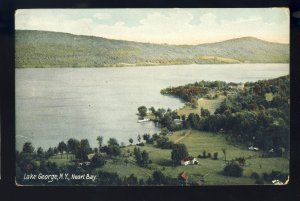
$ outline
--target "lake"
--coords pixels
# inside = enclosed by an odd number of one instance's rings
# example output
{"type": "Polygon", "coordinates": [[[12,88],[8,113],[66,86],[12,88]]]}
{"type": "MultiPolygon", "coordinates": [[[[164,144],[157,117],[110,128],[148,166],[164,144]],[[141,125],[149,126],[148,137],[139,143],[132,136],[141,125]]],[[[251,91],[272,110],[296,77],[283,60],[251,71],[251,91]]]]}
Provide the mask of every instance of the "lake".
{"type": "Polygon", "coordinates": [[[137,143],[137,134],[160,132],[152,122],[137,123],[137,108],[142,105],[149,107],[153,106],[157,108],[161,107],[175,109],[185,105],[178,99],[173,97],[160,95],[160,89],[172,86],[176,86],[203,80],[210,81],[219,80],[229,82],[243,82],[274,78],[289,74],[289,64],[222,64],[196,65],[189,65],[142,67],[98,68],[40,68],[16,69],[15,73],[16,83],[15,93],[16,101],[16,149],[20,150],[25,141],[30,141],[36,148],[40,146],[46,149],[51,146],[57,146],[60,141],[66,141],[70,138],[82,139],[87,138],[93,147],[97,146],[96,138],[100,135],[104,137],[105,142],[111,137],[115,137],[118,141],[127,144],[130,137],[137,143]]]}

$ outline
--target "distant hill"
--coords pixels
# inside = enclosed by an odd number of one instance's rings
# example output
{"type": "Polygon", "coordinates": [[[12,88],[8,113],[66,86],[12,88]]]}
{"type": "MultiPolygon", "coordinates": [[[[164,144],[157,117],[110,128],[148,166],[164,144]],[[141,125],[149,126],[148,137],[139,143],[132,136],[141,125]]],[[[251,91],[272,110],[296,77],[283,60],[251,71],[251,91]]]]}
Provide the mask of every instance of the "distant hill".
{"type": "Polygon", "coordinates": [[[179,45],[157,44],[143,43],[108,39],[100,37],[86,36],[82,36],[64,33],[42,31],[20,30],[16,30],[16,68],[33,67],[95,67],[118,66],[162,65],[181,64],[196,64],[219,63],[289,63],[289,44],[272,43],[251,37],[246,37],[228,40],[222,42],[202,44],[193,46],[191,45],[179,45]]]}

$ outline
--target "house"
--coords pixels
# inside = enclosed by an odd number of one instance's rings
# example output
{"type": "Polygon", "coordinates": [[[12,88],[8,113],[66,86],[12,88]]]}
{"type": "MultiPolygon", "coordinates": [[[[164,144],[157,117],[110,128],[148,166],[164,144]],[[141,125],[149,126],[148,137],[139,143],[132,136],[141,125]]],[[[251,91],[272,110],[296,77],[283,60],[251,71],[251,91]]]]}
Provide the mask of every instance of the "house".
{"type": "Polygon", "coordinates": [[[238,88],[238,84],[236,83],[231,82],[229,83],[228,84],[228,88],[231,89],[237,89],[238,88]]]}
{"type": "Polygon", "coordinates": [[[282,181],[278,180],[272,180],[272,183],[275,185],[284,185],[284,183],[282,181]]]}
{"type": "Polygon", "coordinates": [[[182,124],[182,120],[180,119],[174,119],[173,122],[177,125],[181,125],[182,124]]]}
{"type": "Polygon", "coordinates": [[[78,159],[73,161],[74,163],[77,167],[90,166],[91,164],[91,158],[96,154],[89,154],[88,156],[88,160],[82,161],[84,160],[80,160],[78,159]]]}
{"type": "Polygon", "coordinates": [[[181,160],[181,165],[185,165],[183,166],[189,165],[198,164],[198,162],[196,158],[192,157],[187,157],[181,160]]]}
{"type": "Polygon", "coordinates": [[[189,177],[188,173],[184,171],[182,172],[178,175],[178,179],[183,180],[181,181],[187,182],[189,177]]]}
{"type": "Polygon", "coordinates": [[[247,149],[254,151],[258,151],[259,149],[259,148],[252,146],[251,146],[247,149]]]}
{"type": "Polygon", "coordinates": [[[83,163],[86,164],[84,165],[88,166],[92,163],[88,161],[83,163]]]}

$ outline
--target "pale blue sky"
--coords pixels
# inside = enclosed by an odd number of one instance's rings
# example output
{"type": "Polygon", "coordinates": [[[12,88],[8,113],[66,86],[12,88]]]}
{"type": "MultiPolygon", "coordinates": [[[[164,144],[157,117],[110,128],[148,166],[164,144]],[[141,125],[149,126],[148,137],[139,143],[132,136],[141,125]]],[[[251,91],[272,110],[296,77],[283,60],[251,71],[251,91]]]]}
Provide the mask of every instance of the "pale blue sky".
{"type": "Polygon", "coordinates": [[[210,42],[215,42],[240,37],[251,36],[274,42],[289,43],[289,10],[285,8],[243,8],[227,9],[223,9],[27,9],[17,10],[15,17],[15,28],[21,30],[42,30],[62,32],[84,35],[90,35],[108,38],[144,42],[178,44],[198,44],[210,42]]]}

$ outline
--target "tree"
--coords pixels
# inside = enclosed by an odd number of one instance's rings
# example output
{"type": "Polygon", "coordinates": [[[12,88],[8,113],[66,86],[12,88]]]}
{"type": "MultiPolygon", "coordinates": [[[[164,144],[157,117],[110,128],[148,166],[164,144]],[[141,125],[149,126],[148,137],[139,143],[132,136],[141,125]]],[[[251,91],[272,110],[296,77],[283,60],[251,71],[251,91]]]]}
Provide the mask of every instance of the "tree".
{"type": "Polygon", "coordinates": [[[147,115],[147,108],[144,106],[140,106],[139,108],[138,106],[138,111],[140,116],[143,118],[147,115]]]}
{"type": "Polygon", "coordinates": [[[23,146],[22,152],[25,153],[33,154],[32,153],[34,152],[34,148],[31,143],[32,142],[25,142],[23,146]]]}
{"type": "Polygon", "coordinates": [[[226,164],[226,149],[224,148],[222,148],[222,151],[224,155],[225,161],[226,164]]]}
{"type": "Polygon", "coordinates": [[[218,152],[216,152],[213,154],[213,158],[211,159],[215,160],[218,160],[218,152]]]}
{"type": "Polygon", "coordinates": [[[136,162],[140,167],[142,163],[142,157],[140,149],[135,147],[134,150],[134,155],[136,162]]]}
{"type": "Polygon", "coordinates": [[[210,113],[208,109],[205,109],[201,107],[201,117],[206,117],[210,116],[210,113]]]}
{"type": "Polygon", "coordinates": [[[183,144],[174,144],[172,149],[171,156],[171,160],[172,160],[174,164],[179,165],[182,159],[188,157],[188,151],[185,145],[183,144]]]}
{"type": "Polygon", "coordinates": [[[167,128],[166,129],[165,127],[161,129],[161,133],[160,134],[164,136],[166,136],[168,133],[169,132],[167,128]]]}
{"type": "Polygon", "coordinates": [[[73,138],[72,138],[68,140],[67,145],[68,146],[68,150],[76,156],[77,154],[78,156],[77,152],[79,151],[80,143],[79,141],[73,138]]]}
{"type": "Polygon", "coordinates": [[[132,146],[133,141],[132,137],[131,139],[130,137],[129,141],[132,146]]]}
{"type": "Polygon", "coordinates": [[[159,108],[154,114],[156,119],[161,119],[165,113],[167,111],[165,109],[161,108],[159,108]]]}
{"type": "Polygon", "coordinates": [[[242,176],[243,169],[237,161],[231,161],[231,163],[227,164],[224,168],[223,173],[225,176],[240,177],[242,176]]]}
{"type": "Polygon", "coordinates": [[[59,143],[57,148],[58,150],[61,154],[61,159],[62,157],[62,155],[65,150],[66,152],[67,146],[65,143],[65,141],[64,143],[63,141],[59,143]]]}
{"type": "Polygon", "coordinates": [[[191,128],[197,128],[200,120],[200,116],[198,114],[190,113],[188,116],[187,121],[189,126],[190,124],[191,128]]]}
{"type": "Polygon", "coordinates": [[[44,152],[42,148],[40,147],[38,147],[37,151],[37,155],[40,159],[44,157],[44,152]]]}
{"type": "Polygon", "coordinates": [[[137,139],[140,144],[141,138],[141,137],[142,136],[138,135],[137,139]]]}
{"type": "Polygon", "coordinates": [[[166,182],[166,177],[162,172],[158,170],[159,171],[154,171],[152,175],[153,179],[153,184],[159,185],[167,183],[166,182]]]}
{"type": "Polygon", "coordinates": [[[133,174],[132,173],[129,177],[125,177],[123,183],[126,185],[137,185],[138,184],[138,180],[136,176],[133,174]]]}
{"type": "Polygon", "coordinates": [[[45,157],[48,158],[54,155],[54,151],[52,147],[50,147],[46,152],[45,157]]]}
{"type": "Polygon", "coordinates": [[[106,153],[110,156],[117,156],[121,154],[121,150],[119,145],[116,139],[114,138],[110,138],[108,142],[107,151],[106,153]]]}
{"type": "Polygon", "coordinates": [[[59,153],[59,152],[57,147],[54,147],[53,151],[55,156],[56,155],[59,153]]]}
{"type": "Polygon", "coordinates": [[[150,110],[152,114],[155,114],[156,111],[154,107],[153,106],[148,109],[150,110]]]}
{"type": "Polygon", "coordinates": [[[151,138],[150,134],[145,134],[144,133],[143,138],[146,142],[147,143],[149,143],[150,138],[151,138]]]}
{"type": "Polygon", "coordinates": [[[102,136],[98,136],[97,139],[99,147],[99,150],[101,150],[102,145],[103,141],[103,137],[102,136]]]}
{"type": "Polygon", "coordinates": [[[142,166],[145,167],[149,164],[149,156],[148,151],[147,153],[144,149],[141,154],[142,158],[142,166]]]}
{"type": "Polygon", "coordinates": [[[106,162],[104,158],[101,154],[97,153],[92,157],[91,162],[91,167],[96,168],[104,166],[106,162]]]}
{"type": "Polygon", "coordinates": [[[82,139],[80,142],[79,148],[79,152],[78,157],[79,158],[82,160],[87,160],[88,158],[87,156],[90,152],[90,145],[88,139],[82,139]]]}
{"type": "Polygon", "coordinates": [[[135,147],[134,150],[134,154],[136,162],[139,166],[143,167],[147,167],[147,166],[149,163],[149,156],[148,152],[144,151],[146,150],[141,151],[140,149],[135,147]]]}
{"type": "Polygon", "coordinates": [[[171,148],[167,146],[169,141],[169,138],[166,136],[164,136],[160,135],[156,141],[157,143],[157,147],[164,148],[171,148]]]}

